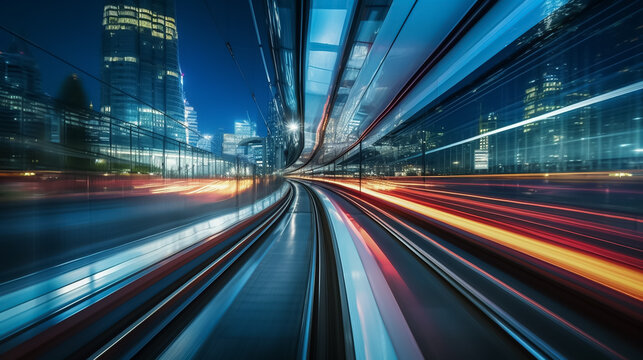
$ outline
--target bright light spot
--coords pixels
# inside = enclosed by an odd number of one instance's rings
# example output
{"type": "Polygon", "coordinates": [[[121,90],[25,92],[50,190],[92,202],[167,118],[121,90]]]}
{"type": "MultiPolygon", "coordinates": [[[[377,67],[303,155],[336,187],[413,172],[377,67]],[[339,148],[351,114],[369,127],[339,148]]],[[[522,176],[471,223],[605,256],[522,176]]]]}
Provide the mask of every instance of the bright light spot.
{"type": "Polygon", "coordinates": [[[617,173],[610,173],[609,176],[616,177],[631,177],[632,175],[631,173],[619,172],[617,173]]]}
{"type": "Polygon", "coordinates": [[[288,124],[287,127],[289,131],[294,132],[298,130],[299,130],[299,124],[295,122],[292,122],[288,124]]]}

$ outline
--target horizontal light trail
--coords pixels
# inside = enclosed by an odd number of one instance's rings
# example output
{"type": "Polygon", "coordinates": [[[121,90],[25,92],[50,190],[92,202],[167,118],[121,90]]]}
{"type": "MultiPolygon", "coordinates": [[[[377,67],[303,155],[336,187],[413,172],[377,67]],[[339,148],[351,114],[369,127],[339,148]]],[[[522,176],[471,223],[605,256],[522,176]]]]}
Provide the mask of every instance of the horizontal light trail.
{"type": "MultiPolygon", "coordinates": [[[[493,242],[575,274],[631,297],[639,301],[643,301],[643,273],[635,269],[561,246],[542,241],[520,234],[456,215],[421,204],[377,191],[362,187],[361,191],[376,198],[402,207],[493,242]]],[[[359,191],[359,186],[326,179],[316,179],[359,191]]]]}
{"type": "Polygon", "coordinates": [[[620,239],[628,239],[639,243],[643,242],[643,238],[640,233],[623,231],[619,228],[594,222],[557,215],[552,215],[547,213],[484,202],[437,194],[432,194],[416,190],[406,188],[392,191],[392,194],[403,197],[410,194],[412,196],[411,201],[415,198],[422,197],[418,201],[424,202],[429,199],[443,203],[448,207],[455,203],[462,207],[475,211],[485,212],[493,217],[501,216],[522,221],[526,221],[540,227],[544,227],[563,232],[578,235],[585,238],[615,246],[622,247],[638,253],[642,252],[643,250],[622,243],[600,238],[587,234],[577,233],[569,228],[559,226],[562,225],[568,225],[574,228],[593,231],[607,235],[612,238],[617,237],[620,239]],[[530,218],[538,221],[526,220],[530,218]],[[522,218],[517,217],[513,215],[521,216],[522,218]]]}
{"type": "MultiPolygon", "coordinates": [[[[449,211],[462,216],[495,226],[504,228],[520,234],[533,237],[537,240],[552,242],[588,253],[593,254],[598,257],[608,259],[642,269],[643,261],[637,256],[631,256],[622,252],[614,251],[583,241],[562,236],[542,229],[547,229],[574,235],[584,239],[588,239],[602,243],[620,247],[640,254],[641,250],[611,241],[572,231],[565,228],[549,225],[549,221],[555,224],[565,223],[564,219],[547,218],[547,215],[538,213],[530,214],[518,209],[499,209],[484,203],[476,203],[456,205],[464,210],[454,209],[447,199],[431,199],[431,206],[439,210],[449,211]],[[531,217],[538,219],[545,222],[530,220],[531,217]],[[527,217],[522,218],[513,214],[527,217]],[[476,215],[479,211],[483,214],[476,215]]],[[[423,200],[396,194],[394,195],[410,201],[418,201],[422,204],[429,204],[423,200]]],[[[578,224],[569,224],[578,228],[578,224]]]]}
{"type": "Polygon", "coordinates": [[[616,235],[620,238],[625,238],[639,242],[643,241],[643,237],[639,232],[625,230],[621,228],[591,221],[556,214],[552,214],[494,203],[495,202],[515,204],[530,207],[539,207],[599,217],[605,217],[634,222],[643,222],[643,220],[636,218],[625,217],[593,211],[521,201],[510,200],[497,197],[482,196],[465,193],[437,190],[419,185],[415,186],[402,183],[389,182],[395,185],[389,189],[377,185],[373,187],[370,181],[363,181],[362,186],[377,190],[390,190],[391,194],[403,197],[410,194],[409,201],[417,198],[421,203],[429,199],[445,204],[446,208],[455,203],[464,208],[477,211],[483,211],[494,216],[501,216],[531,223],[559,231],[577,235],[582,237],[639,252],[643,250],[634,247],[600,238],[584,233],[578,233],[567,228],[558,227],[562,224],[569,225],[575,228],[594,231],[612,236],[616,235]],[[542,222],[529,221],[512,215],[518,215],[539,220],[542,222]],[[493,201],[487,202],[466,199],[468,198],[493,201]]]}
{"type": "Polygon", "coordinates": [[[432,189],[425,187],[421,182],[413,184],[414,183],[398,182],[389,182],[392,184],[397,186],[408,187],[408,185],[414,185],[424,191],[466,197],[499,202],[510,203],[520,205],[530,206],[577,213],[601,217],[606,217],[621,220],[643,223],[643,219],[618,215],[602,212],[579,209],[556,205],[541,204],[537,203],[507,199],[463,193],[432,189]]]}
{"type": "MultiPolygon", "coordinates": [[[[624,193],[641,195],[643,192],[634,190],[595,188],[583,188],[567,186],[540,185],[528,184],[507,184],[487,182],[474,183],[460,182],[444,182],[440,181],[432,184],[431,186],[467,186],[511,188],[539,189],[548,190],[575,191],[573,192],[596,192],[603,193],[607,192],[614,193],[624,193]]],[[[563,180],[575,180],[571,178],[566,178],[563,180]]],[[[427,177],[427,181],[431,181],[430,177],[427,177]]]]}

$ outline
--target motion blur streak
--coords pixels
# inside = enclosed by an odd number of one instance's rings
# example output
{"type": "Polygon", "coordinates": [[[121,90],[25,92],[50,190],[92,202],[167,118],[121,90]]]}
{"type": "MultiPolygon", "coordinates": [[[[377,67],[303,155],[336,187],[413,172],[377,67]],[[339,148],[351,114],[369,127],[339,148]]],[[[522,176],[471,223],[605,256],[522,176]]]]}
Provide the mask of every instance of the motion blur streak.
{"type": "MultiPolygon", "coordinates": [[[[499,286],[505,289],[509,292],[539,311],[584,337],[589,341],[597,345],[618,358],[626,359],[613,350],[551,310],[545,307],[534,300],[488,272],[444,246],[431,237],[402,221],[395,216],[381,209],[378,210],[389,219],[393,221],[398,225],[410,231],[421,238],[432,244],[450,256],[499,286]]],[[[355,198],[349,194],[343,193],[344,196],[355,198]]],[[[367,205],[376,206],[367,202],[367,205]]]]}
{"type": "Polygon", "coordinates": [[[607,244],[633,251],[638,255],[642,251],[632,246],[618,242],[627,239],[634,241],[640,241],[640,236],[631,232],[622,231],[618,228],[607,225],[596,225],[592,222],[573,219],[531,211],[467,200],[451,197],[428,194],[408,189],[404,192],[432,199],[436,208],[449,208],[444,206],[438,206],[434,203],[449,202],[456,204],[460,203],[462,207],[472,213],[463,212],[469,214],[479,211],[486,211],[491,217],[474,216],[484,222],[503,226],[538,237],[546,241],[552,241],[605,258],[614,260],[641,268],[642,261],[638,256],[634,257],[580,241],[570,239],[540,230],[544,228],[570,234],[579,237],[584,237],[589,240],[607,244]],[[573,231],[574,228],[595,231],[606,235],[617,236],[621,238],[616,241],[612,241],[587,234],[573,231]],[[504,217],[512,222],[511,223],[495,220],[491,220],[496,217],[504,217]],[[526,229],[526,224],[537,225],[537,228],[526,229]],[[556,226],[556,224],[568,225],[571,229],[556,226]]]}
{"type": "MultiPolygon", "coordinates": [[[[452,195],[461,196],[507,203],[537,207],[564,211],[575,212],[584,214],[610,218],[641,223],[643,223],[643,219],[625,216],[616,215],[604,212],[591,211],[562,206],[557,206],[524,201],[520,201],[498,198],[500,197],[492,197],[456,192],[438,190],[427,188],[428,184],[418,181],[397,182],[395,181],[384,181],[381,183],[393,185],[392,189],[399,187],[408,189],[414,187],[420,188],[425,191],[452,195]]],[[[480,184],[486,186],[492,186],[489,184],[480,184]]],[[[456,185],[459,183],[451,183],[450,184],[456,185]]],[[[466,184],[469,185],[476,185],[474,184],[466,184]]],[[[576,187],[575,190],[579,190],[576,187]]]]}
{"type": "Polygon", "coordinates": [[[78,176],[62,172],[41,171],[29,173],[4,172],[0,173],[0,184],[8,195],[15,199],[45,199],[83,197],[136,196],[166,194],[191,195],[206,194],[222,198],[227,198],[252,187],[255,182],[251,179],[193,179],[187,180],[165,179],[153,176],[138,175],[116,176],[109,174],[101,176],[94,175],[78,176]]]}
{"type": "MultiPolygon", "coordinates": [[[[418,203],[398,196],[394,196],[362,186],[360,190],[364,193],[423,215],[517,251],[565,270],[627,295],[639,301],[643,301],[643,273],[638,269],[567,248],[542,241],[494,226],[436,209],[425,203],[418,203]]],[[[359,185],[326,179],[321,180],[322,181],[360,191],[359,185]]]]}

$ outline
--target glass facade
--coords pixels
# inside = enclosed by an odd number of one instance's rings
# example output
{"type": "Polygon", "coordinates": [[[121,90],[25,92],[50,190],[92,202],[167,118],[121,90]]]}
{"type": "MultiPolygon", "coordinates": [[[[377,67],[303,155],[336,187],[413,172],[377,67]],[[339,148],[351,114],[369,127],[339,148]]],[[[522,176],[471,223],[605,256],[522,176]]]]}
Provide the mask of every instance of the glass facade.
{"type": "Polygon", "coordinates": [[[627,2],[603,3],[570,2],[546,18],[411,118],[377,140],[367,139],[333,162],[313,169],[313,173],[353,176],[395,176],[477,174],[573,172],[639,169],[643,166],[643,144],[641,91],[643,87],[643,70],[641,66],[641,38],[643,11],[637,4],[627,2]]]}
{"type": "Polygon", "coordinates": [[[103,59],[102,78],[107,85],[103,87],[101,98],[103,112],[117,118],[182,142],[187,140],[183,94],[181,82],[181,73],[178,57],[178,36],[175,18],[175,5],[173,0],[107,0],[103,14],[103,59]]]}

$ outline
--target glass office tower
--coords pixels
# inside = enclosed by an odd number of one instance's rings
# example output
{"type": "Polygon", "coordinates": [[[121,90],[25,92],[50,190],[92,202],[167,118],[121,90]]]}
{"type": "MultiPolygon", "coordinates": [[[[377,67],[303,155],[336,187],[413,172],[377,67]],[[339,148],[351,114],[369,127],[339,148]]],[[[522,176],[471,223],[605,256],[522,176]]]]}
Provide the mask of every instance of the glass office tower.
{"type": "Polygon", "coordinates": [[[175,5],[173,0],[106,0],[103,16],[103,61],[102,74],[106,85],[102,88],[101,111],[114,118],[131,123],[182,142],[186,142],[185,118],[183,93],[180,79],[181,75],[178,58],[178,37],[175,18],[175,5]]]}

